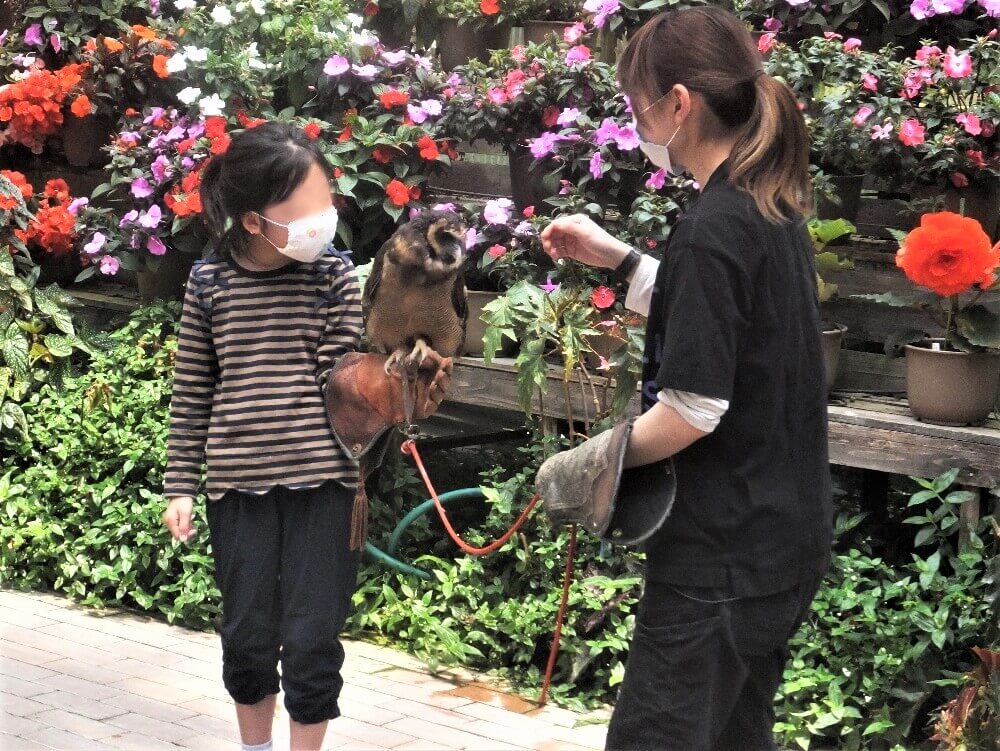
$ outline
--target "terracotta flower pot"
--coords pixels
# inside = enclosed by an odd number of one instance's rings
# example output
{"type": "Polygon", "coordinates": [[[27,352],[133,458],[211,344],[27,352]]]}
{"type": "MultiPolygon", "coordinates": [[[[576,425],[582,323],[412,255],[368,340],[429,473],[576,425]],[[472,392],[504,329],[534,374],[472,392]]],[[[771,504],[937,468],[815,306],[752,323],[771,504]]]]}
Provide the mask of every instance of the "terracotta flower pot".
{"type": "MultiPolygon", "coordinates": [[[[500,292],[467,290],[468,316],[466,324],[466,335],[462,353],[464,356],[483,357],[484,339],[487,324],[481,317],[484,307],[491,302],[503,296],[500,292]]],[[[510,357],[516,352],[517,344],[507,339],[503,339],[500,350],[496,353],[499,357],[510,357]]]]}
{"type": "Polygon", "coordinates": [[[826,382],[828,387],[828,391],[832,391],[838,375],[840,356],[843,340],[847,327],[839,324],[826,325],[821,333],[822,337],[826,382]]]}
{"type": "Polygon", "coordinates": [[[197,257],[193,254],[170,249],[161,258],[157,268],[138,271],[138,286],[141,300],[147,304],[158,298],[172,300],[183,300],[186,285],[191,269],[197,257]]]}
{"type": "Polygon", "coordinates": [[[856,222],[859,210],[864,175],[836,175],[829,178],[840,200],[839,204],[822,195],[817,195],[816,208],[816,217],[822,220],[828,220],[842,218],[852,223],[856,222]]]}
{"type": "Polygon", "coordinates": [[[484,62],[488,60],[490,50],[503,48],[507,46],[510,30],[508,26],[498,26],[478,29],[470,24],[459,25],[455,19],[443,19],[440,24],[438,43],[442,67],[446,70],[450,70],[473,59],[478,59],[484,62]]]}
{"type": "Polygon", "coordinates": [[[940,340],[926,340],[919,345],[906,345],[906,368],[907,394],[911,411],[919,420],[930,423],[957,426],[982,424],[995,406],[1000,375],[1000,352],[970,353],[931,349],[933,341],[943,345],[940,340]]]}
{"type": "Polygon", "coordinates": [[[65,117],[61,132],[65,159],[73,166],[82,167],[101,164],[106,161],[106,156],[100,149],[111,141],[112,123],[110,117],[91,115],[81,118],[69,112],[65,117]]]}

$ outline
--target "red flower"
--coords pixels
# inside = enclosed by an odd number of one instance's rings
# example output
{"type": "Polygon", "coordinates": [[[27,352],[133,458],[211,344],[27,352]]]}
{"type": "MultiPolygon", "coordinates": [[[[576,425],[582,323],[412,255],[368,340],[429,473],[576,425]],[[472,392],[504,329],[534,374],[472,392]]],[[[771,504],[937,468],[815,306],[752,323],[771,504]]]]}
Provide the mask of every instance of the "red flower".
{"type": "Polygon", "coordinates": [[[200,172],[192,171],[185,175],[181,182],[181,188],[184,193],[194,193],[200,186],[201,181],[200,172]]]}
{"type": "Polygon", "coordinates": [[[377,15],[379,8],[378,4],[370,0],[366,4],[364,8],[364,15],[371,17],[377,15]]]}
{"type": "Polygon", "coordinates": [[[485,15],[496,15],[500,11],[498,0],[481,0],[480,7],[481,12],[485,15]]]}
{"type": "Polygon", "coordinates": [[[181,186],[175,185],[173,189],[164,196],[164,201],[174,214],[180,217],[201,213],[203,209],[200,194],[200,192],[182,193],[181,186]]]}
{"type": "Polygon", "coordinates": [[[542,116],[542,121],[545,128],[552,128],[557,122],[558,117],[560,113],[560,109],[552,105],[545,107],[542,116]]]}
{"type": "Polygon", "coordinates": [[[130,107],[125,110],[125,115],[128,117],[134,117],[140,114],[136,109],[130,107]]]}
{"type": "Polygon", "coordinates": [[[390,201],[397,206],[404,206],[410,201],[410,190],[403,182],[397,179],[392,179],[388,184],[385,190],[390,201]]]}
{"type": "Polygon", "coordinates": [[[532,205],[523,208],[522,214],[526,219],[530,218],[534,215],[535,211],[535,207],[532,205]]]}
{"type": "Polygon", "coordinates": [[[205,119],[205,133],[209,138],[213,139],[221,137],[226,133],[227,123],[226,118],[221,116],[211,116],[205,119]]]}
{"type": "Polygon", "coordinates": [[[414,201],[419,200],[422,193],[422,189],[418,186],[414,185],[409,187],[409,198],[414,201]]]}
{"type": "Polygon", "coordinates": [[[305,133],[310,139],[314,140],[318,139],[321,133],[321,129],[318,123],[310,122],[303,129],[305,133]]]}
{"type": "Polygon", "coordinates": [[[195,144],[196,140],[195,138],[190,138],[177,142],[175,147],[178,153],[183,155],[195,144]]]}
{"type": "Polygon", "coordinates": [[[83,118],[90,114],[92,109],[90,99],[85,95],[79,95],[73,102],[70,108],[72,113],[79,118],[83,118]]]}
{"type": "Polygon", "coordinates": [[[212,142],[210,149],[212,154],[221,154],[228,150],[232,139],[227,135],[223,135],[212,142]]]}
{"type": "Polygon", "coordinates": [[[261,118],[251,118],[244,111],[240,110],[237,114],[237,120],[241,126],[247,129],[251,129],[267,121],[261,118]]]}
{"type": "Polygon", "coordinates": [[[0,170],[0,175],[2,175],[12,182],[18,189],[25,200],[32,198],[34,194],[33,186],[27,180],[24,174],[20,172],[9,170],[0,170]]]}
{"type": "Polygon", "coordinates": [[[47,181],[44,187],[44,196],[51,199],[54,199],[60,203],[69,201],[70,191],[68,184],[61,178],[55,178],[47,181]]]}
{"type": "Polygon", "coordinates": [[[428,135],[424,135],[416,142],[421,156],[428,161],[432,161],[437,159],[440,153],[436,143],[432,137],[428,135]]]}
{"type": "Polygon", "coordinates": [[[594,306],[601,310],[607,309],[613,305],[616,299],[614,292],[609,288],[603,285],[596,288],[591,295],[591,301],[594,306]]]}
{"type": "Polygon", "coordinates": [[[896,262],[910,280],[942,296],[951,296],[967,291],[975,284],[986,286],[992,283],[1000,258],[978,221],[950,212],[924,213],[919,226],[906,236],[896,256],[896,262]]]}
{"type": "Polygon", "coordinates": [[[383,107],[387,110],[397,106],[405,106],[409,101],[409,93],[395,89],[387,89],[379,95],[379,100],[383,107]]]}
{"type": "Polygon", "coordinates": [[[395,152],[390,148],[386,146],[380,145],[373,150],[373,157],[375,161],[381,164],[389,164],[392,160],[395,152]]]}
{"type": "Polygon", "coordinates": [[[167,62],[169,58],[166,55],[158,54],[153,56],[153,65],[152,63],[153,70],[157,77],[162,78],[167,78],[170,74],[167,68],[167,62]]]}
{"type": "Polygon", "coordinates": [[[459,159],[459,153],[454,147],[451,141],[445,141],[442,146],[447,156],[453,161],[459,159]]]}
{"type": "Polygon", "coordinates": [[[495,244],[488,249],[487,252],[490,256],[494,258],[498,258],[502,256],[507,252],[507,248],[504,246],[499,244],[495,244]]]}
{"type": "Polygon", "coordinates": [[[335,179],[336,178],[340,178],[343,174],[343,170],[339,167],[334,167],[334,171],[333,169],[335,179]]]}
{"type": "Polygon", "coordinates": [[[351,126],[347,125],[340,134],[337,138],[338,142],[344,142],[348,140],[352,137],[352,133],[351,126]]]}

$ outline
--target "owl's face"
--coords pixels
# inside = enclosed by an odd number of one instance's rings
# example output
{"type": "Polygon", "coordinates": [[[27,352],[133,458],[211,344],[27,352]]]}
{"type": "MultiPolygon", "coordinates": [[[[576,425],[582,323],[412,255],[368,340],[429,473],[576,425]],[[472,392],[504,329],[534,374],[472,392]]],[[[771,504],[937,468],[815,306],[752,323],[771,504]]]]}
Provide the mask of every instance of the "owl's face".
{"type": "Polygon", "coordinates": [[[465,246],[466,227],[456,215],[444,215],[434,219],[429,225],[426,234],[426,247],[427,257],[423,265],[427,271],[435,275],[446,275],[456,271],[462,262],[465,246]]]}

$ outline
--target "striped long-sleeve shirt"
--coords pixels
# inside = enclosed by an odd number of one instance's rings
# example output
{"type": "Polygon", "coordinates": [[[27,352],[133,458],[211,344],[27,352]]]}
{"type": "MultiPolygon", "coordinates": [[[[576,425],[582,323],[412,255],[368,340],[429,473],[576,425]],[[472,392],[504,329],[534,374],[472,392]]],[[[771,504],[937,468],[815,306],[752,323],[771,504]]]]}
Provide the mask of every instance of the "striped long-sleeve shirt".
{"type": "Polygon", "coordinates": [[[216,501],[229,489],[259,494],[279,485],[291,488],[312,487],[332,479],[353,490],[357,481],[357,465],[339,446],[328,423],[322,394],[328,372],[341,354],[357,349],[363,327],[360,291],[355,270],[346,255],[331,249],[313,264],[294,262],[273,271],[248,271],[230,260],[214,259],[196,264],[189,278],[184,301],[171,402],[165,496],[194,495],[199,485],[203,463],[208,462],[208,498],[216,501]]]}

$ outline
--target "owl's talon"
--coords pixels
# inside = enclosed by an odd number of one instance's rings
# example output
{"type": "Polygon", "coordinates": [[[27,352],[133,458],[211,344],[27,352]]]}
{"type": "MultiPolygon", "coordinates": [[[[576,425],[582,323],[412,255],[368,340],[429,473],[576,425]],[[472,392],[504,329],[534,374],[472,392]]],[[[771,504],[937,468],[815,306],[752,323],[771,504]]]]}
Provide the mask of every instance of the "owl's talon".
{"type": "Polygon", "coordinates": [[[417,339],[415,344],[412,350],[406,358],[406,366],[411,369],[416,370],[420,365],[428,356],[431,349],[427,343],[422,339],[417,339]]]}
{"type": "Polygon", "coordinates": [[[392,352],[388,357],[384,365],[384,370],[387,375],[392,375],[399,372],[399,365],[406,355],[406,349],[399,349],[392,352]]]}

